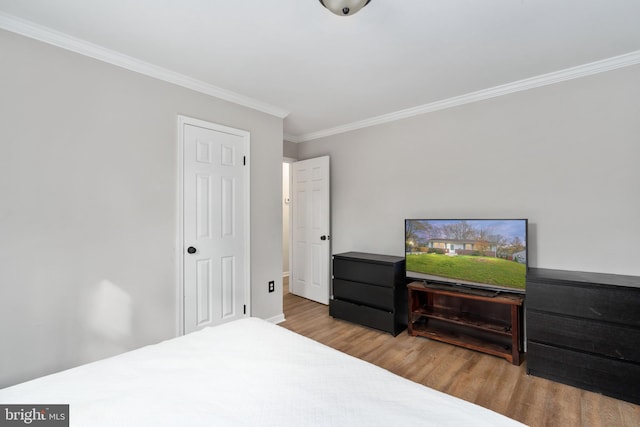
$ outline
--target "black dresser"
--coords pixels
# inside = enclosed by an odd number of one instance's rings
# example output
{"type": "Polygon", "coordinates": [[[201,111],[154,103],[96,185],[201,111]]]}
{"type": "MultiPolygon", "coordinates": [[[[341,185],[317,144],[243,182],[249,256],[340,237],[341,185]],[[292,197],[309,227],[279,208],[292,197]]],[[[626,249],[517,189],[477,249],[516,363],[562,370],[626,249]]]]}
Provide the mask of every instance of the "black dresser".
{"type": "Polygon", "coordinates": [[[405,259],[401,257],[357,252],[347,252],[333,256],[333,297],[329,304],[329,312],[332,317],[349,321],[391,333],[395,336],[407,327],[407,293],[405,275],[405,259]]]}
{"type": "Polygon", "coordinates": [[[526,312],[527,352],[527,372],[531,374],[635,403],[640,405],[640,277],[531,268],[527,276],[526,312]]]}

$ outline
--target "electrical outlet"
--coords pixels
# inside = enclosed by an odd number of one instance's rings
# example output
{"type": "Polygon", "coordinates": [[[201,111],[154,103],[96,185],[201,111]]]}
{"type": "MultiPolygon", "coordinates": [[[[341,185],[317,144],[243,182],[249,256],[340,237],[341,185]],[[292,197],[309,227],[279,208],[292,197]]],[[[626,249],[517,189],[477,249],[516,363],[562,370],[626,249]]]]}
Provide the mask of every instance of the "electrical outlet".
{"type": "Polygon", "coordinates": [[[275,291],[275,285],[274,281],[269,281],[268,284],[268,292],[271,293],[275,291]]]}

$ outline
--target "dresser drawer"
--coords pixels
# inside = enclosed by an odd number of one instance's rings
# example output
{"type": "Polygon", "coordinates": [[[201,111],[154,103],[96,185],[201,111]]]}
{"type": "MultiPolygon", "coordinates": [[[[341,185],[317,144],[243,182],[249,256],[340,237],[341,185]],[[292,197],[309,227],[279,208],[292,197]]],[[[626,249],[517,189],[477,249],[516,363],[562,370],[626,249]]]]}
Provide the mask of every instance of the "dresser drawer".
{"type": "Polygon", "coordinates": [[[393,264],[383,264],[344,259],[335,257],[333,263],[333,276],[340,279],[372,284],[380,286],[391,287],[395,286],[396,274],[393,264]]]}
{"type": "Polygon", "coordinates": [[[403,318],[401,322],[396,315],[390,312],[341,300],[333,299],[329,305],[329,312],[332,317],[357,323],[361,325],[388,332],[395,336],[400,332],[406,328],[406,319],[403,318]]]}
{"type": "Polygon", "coordinates": [[[629,361],[640,362],[640,328],[636,328],[586,319],[556,315],[537,311],[529,308],[526,315],[527,333],[528,340],[602,355],[629,361]]]}
{"type": "Polygon", "coordinates": [[[640,293],[638,289],[624,287],[588,285],[570,285],[538,282],[534,280],[527,280],[527,294],[526,298],[527,308],[542,311],[590,319],[599,320],[626,325],[640,327],[640,317],[637,312],[640,305],[640,293]]]}
{"type": "Polygon", "coordinates": [[[333,294],[335,298],[369,306],[388,311],[394,311],[394,289],[392,288],[379,286],[356,282],[337,279],[333,279],[333,294]]]}
{"type": "Polygon", "coordinates": [[[628,362],[608,358],[533,342],[528,342],[527,371],[531,374],[581,388],[601,393],[617,398],[640,404],[640,365],[628,362]]]}

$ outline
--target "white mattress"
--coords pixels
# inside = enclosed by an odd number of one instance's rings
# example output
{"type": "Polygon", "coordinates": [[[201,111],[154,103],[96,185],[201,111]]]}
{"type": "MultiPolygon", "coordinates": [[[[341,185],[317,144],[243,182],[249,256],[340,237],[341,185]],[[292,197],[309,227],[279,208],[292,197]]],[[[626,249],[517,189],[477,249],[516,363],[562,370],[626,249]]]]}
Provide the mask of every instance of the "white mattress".
{"type": "Polygon", "coordinates": [[[70,426],[112,427],[123,426],[217,426],[462,426],[512,426],[521,424],[494,412],[407,380],[378,367],[340,352],[263,320],[249,318],[192,333],[188,335],[0,390],[0,404],[70,404],[70,426]]]}

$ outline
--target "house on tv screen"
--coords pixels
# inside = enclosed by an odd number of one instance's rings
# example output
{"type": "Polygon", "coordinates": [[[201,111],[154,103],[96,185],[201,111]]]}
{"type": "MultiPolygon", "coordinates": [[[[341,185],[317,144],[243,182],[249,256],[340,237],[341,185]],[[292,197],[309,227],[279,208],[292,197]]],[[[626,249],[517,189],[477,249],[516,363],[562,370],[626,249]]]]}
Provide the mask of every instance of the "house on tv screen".
{"type": "Polygon", "coordinates": [[[435,238],[429,240],[427,252],[434,253],[441,252],[448,255],[471,255],[491,257],[498,257],[515,261],[522,264],[526,264],[527,260],[526,254],[526,250],[522,250],[512,253],[504,253],[498,254],[498,242],[488,242],[483,240],[461,239],[449,239],[435,238]]]}
{"type": "Polygon", "coordinates": [[[457,239],[430,239],[428,242],[429,249],[442,249],[446,253],[450,255],[480,255],[492,257],[497,257],[497,243],[493,242],[488,242],[483,240],[457,239]]]}

